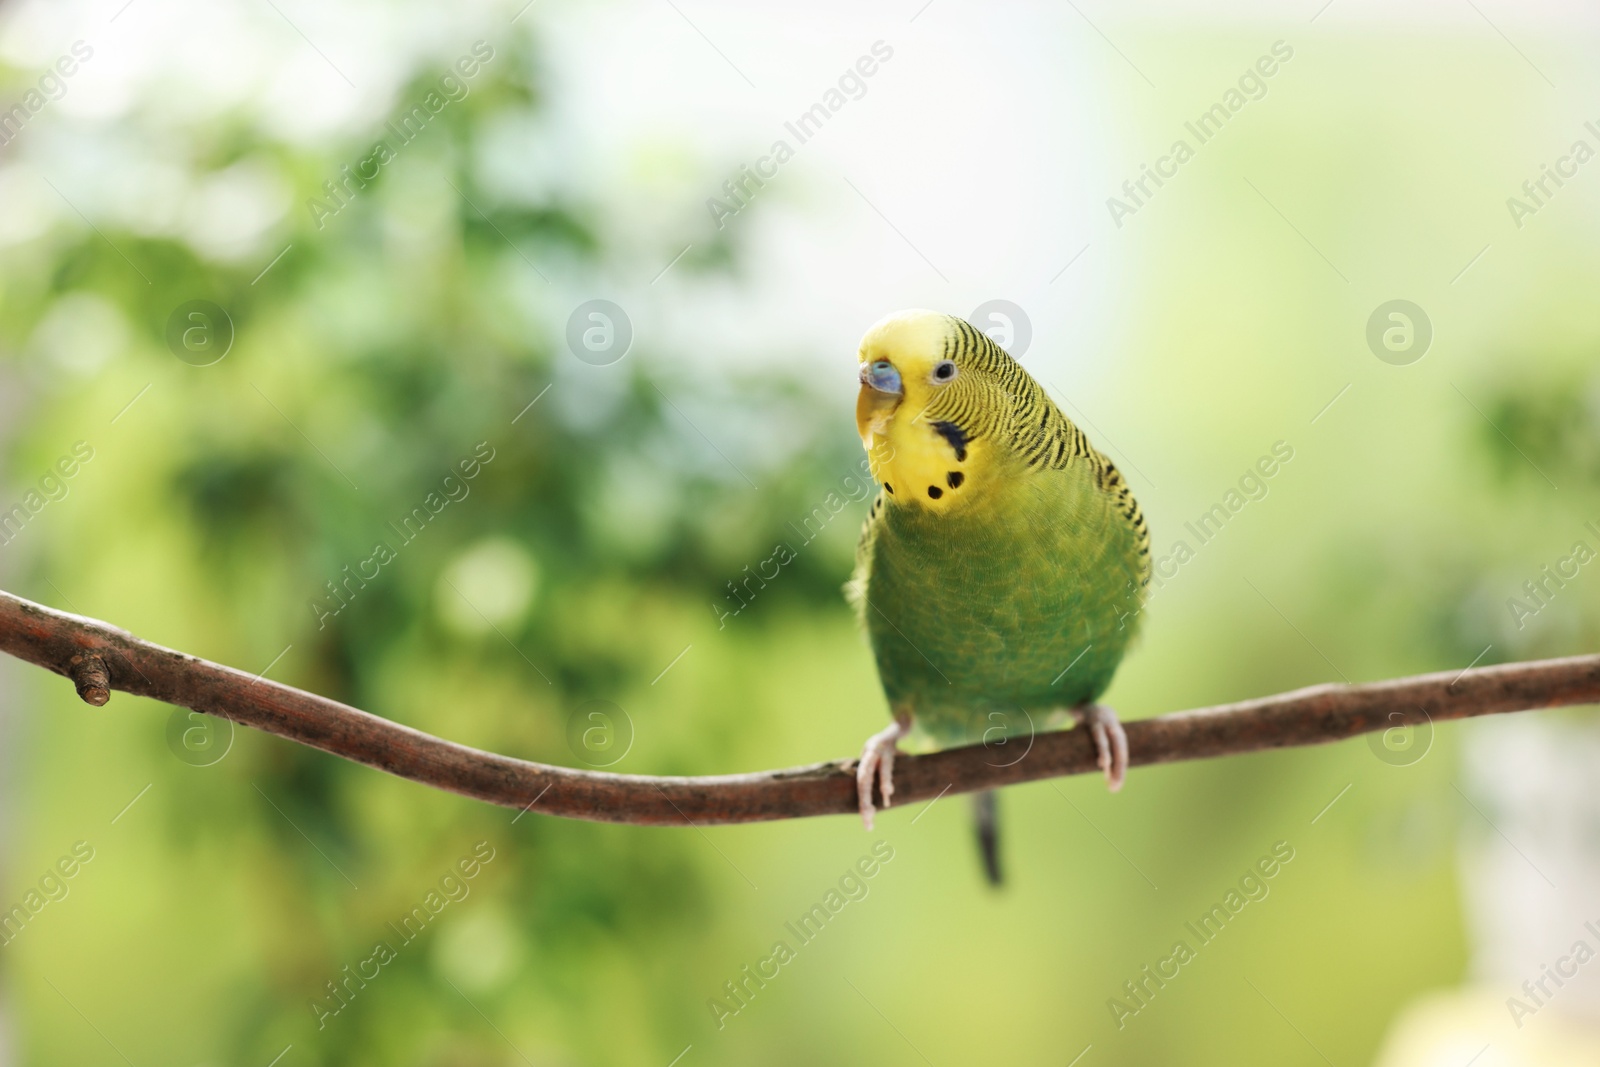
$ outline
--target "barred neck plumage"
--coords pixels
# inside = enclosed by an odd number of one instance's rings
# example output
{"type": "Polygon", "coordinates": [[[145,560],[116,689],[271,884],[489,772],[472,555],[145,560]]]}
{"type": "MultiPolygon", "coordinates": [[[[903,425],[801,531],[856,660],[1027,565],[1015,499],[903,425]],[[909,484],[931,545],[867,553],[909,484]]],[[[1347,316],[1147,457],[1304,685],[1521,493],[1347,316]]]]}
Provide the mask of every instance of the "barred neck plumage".
{"type": "Polygon", "coordinates": [[[1134,533],[1147,581],[1149,569],[1149,535],[1142,513],[1118,470],[1057,407],[1039,384],[1016,361],[985,334],[961,319],[931,311],[911,310],[887,316],[867,332],[857,352],[861,390],[857,399],[857,425],[876,477],[897,506],[924,509],[935,515],[954,515],[1019,477],[1071,468],[1097,488],[1134,533]]]}
{"type": "Polygon", "coordinates": [[[952,424],[971,441],[987,437],[1006,442],[1027,467],[1061,471],[1077,462],[1087,463],[1100,489],[1111,496],[1113,506],[1136,529],[1148,583],[1150,537],[1146,520],[1127,483],[1112,461],[1088,442],[1086,435],[1060,411],[1039,383],[989,337],[965,321],[951,317],[941,357],[973,369],[1004,392],[1010,403],[992,403],[977,390],[950,390],[937,397],[919,418],[938,424],[952,424]]]}

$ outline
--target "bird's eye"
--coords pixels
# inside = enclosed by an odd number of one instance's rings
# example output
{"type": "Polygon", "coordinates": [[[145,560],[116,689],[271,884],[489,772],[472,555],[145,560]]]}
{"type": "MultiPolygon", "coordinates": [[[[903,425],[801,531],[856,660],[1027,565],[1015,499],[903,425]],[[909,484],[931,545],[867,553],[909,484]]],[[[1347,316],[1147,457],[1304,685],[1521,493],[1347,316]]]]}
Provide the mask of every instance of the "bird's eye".
{"type": "Polygon", "coordinates": [[[957,367],[953,361],[945,360],[936,365],[932,373],[933,380],[940,382],[947,382],[953,380],[957,375],[957,367]]]}

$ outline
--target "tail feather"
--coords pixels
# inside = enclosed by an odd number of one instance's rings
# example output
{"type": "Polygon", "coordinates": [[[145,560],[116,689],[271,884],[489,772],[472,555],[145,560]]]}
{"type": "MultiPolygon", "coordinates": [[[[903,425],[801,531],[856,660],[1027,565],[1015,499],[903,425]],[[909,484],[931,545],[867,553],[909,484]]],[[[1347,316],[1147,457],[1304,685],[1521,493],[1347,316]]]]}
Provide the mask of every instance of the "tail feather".
{"type": "Polygon", "coordinates": [[[980,855],[987,880],[992,887],[1000,887],[1003,881],[999,858],[999,849],[997,815],[997,794],[992,789],[972,794],[977,839],[980,855]]]}

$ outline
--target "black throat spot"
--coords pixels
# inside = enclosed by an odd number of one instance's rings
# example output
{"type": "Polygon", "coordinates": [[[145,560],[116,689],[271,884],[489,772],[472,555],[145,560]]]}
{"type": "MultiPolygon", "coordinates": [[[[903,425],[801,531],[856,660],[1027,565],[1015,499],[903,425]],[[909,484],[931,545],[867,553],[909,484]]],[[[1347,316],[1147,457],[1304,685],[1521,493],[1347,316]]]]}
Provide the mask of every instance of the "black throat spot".
{"type": "Polygon", "coordinates": [[[934,430],[947,440],[954,452],[958,462],[964,462],[967,456],[967,447],[968,438],[964,430],[956,424],[946,421],[940,421],[932,424],[934,430]]]}

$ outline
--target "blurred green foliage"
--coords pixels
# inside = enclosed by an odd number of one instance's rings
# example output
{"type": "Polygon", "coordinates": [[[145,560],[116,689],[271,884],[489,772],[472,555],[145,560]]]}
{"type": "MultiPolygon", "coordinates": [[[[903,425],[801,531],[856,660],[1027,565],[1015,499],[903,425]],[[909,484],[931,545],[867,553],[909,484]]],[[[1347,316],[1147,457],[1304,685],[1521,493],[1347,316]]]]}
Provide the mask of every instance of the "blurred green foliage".
{"type": "MultiPolygon", "coordinates": [[[[589,222],[602,205],[560,197],[539,204],[500,203],[475,185],[470,162],[483,126],[538,111],[538,64],[527,46],[484,68],[467,99],[444,110],[401,158],[322,225],[298,206],[286,218],[281,263],[216,263],[183,242],[66,226],[7,257],[0,328],[29,415],[10,454],[9,473],[23,483],[79,437],[95,451],[67,498],[10,544],[12,581],[61,606],[77,604],[196,653],[259,670],[417,726],[497,750],[579,766],[587,753],[567,746],[567,718],[584,699],[602,695],[631,707],[640,737],[631,765],[686,772],[739,762],[721,709],[736,707],[744,687],[705,676],[704,707],[677,703],[667,729],[642,694],[677,653],[716,629],[710,605],[857,461],[845,414],[818,420],[819,399],[768,375],[711,383],[660,370],[646,340],[619,366],[587,367],[559,348],[568,310],[529,266],[529,254],[591,276],[608,253],[589,222]],[[221,304],[237,337],[223,361],[199,368],[176,360],[164,340],[174,308],[196,298],[221,304]],[[61,311],[89,330],[120,322],[127,351],[91,376],[64,368],[40,322],[61,311]],[[765,486],[758,499],[686,418],[737,407],[752,417],[718,420],[718,437],[765,486]],[[411,541],[396,529],[431,493],[452,498],[411,541]],[[374,578],[345,583],[379,541],[396,551],[374,578]],[[456,466],[486,448],[490,458],[469,481],[456,466]]],[[[101,847],[108,922],[136,917],[160,948],[126,970],[90,972],[205,1004],[203,1025],[152,1028],[167,1056],[265,1062],[291,1042],[296,1063],[484,1062],[507,1051],[476,1005],[504,1011],[513,996],[545,1002],[543,1049],[605,1049],[612,1038],[589,979],[690,950],[714,911],[687,837],[563,825],[462,803],[293,746],[242,734],[220,764],[189,768],[166,751],[165,710],[125,701],[120,719],[91,723],[57,755],[73,777],[92,767],[108,802],[141,764],[157,777],[144,811],[82,833],[101,847]],[[431,931],[332,1017],[310,1007],[374,946],[438,878],[482,839],[497,849],[449,942],[431,931]],[[99,843],[115,832],[134,852],[99,843]]],[[[247,130],[188,129],[190,165],[202,174],[251,160],[312,191],[360,146],[314,155],[247,130]]],[[[799,558],[740,627],[757,644],[790,613],[834,605],[854,534],[851,522],[799,558]]],[[[657,1020],[635,1019],[645,1035],[703,1010],[697,990],[662,976],[648,987],[657,1020]]],[[[79,1036],[53,1024],[26,1031],[29,1061],[92,1055],[79,1036]]],[[[50,932],[30,930],[14,951],[51,975],[50,932]]],[[[106,1018],[114,1030],[149,1013],[133,995],[106,1018]]],[[[421,99],[437,75],[424,68],[399,98],[421,99]]],[[[68,1005],[41,1000],[23,1014],[52,1021],[68,1005]]],[[[51,817],[29,833],[68,833],[51,817]]]]}

